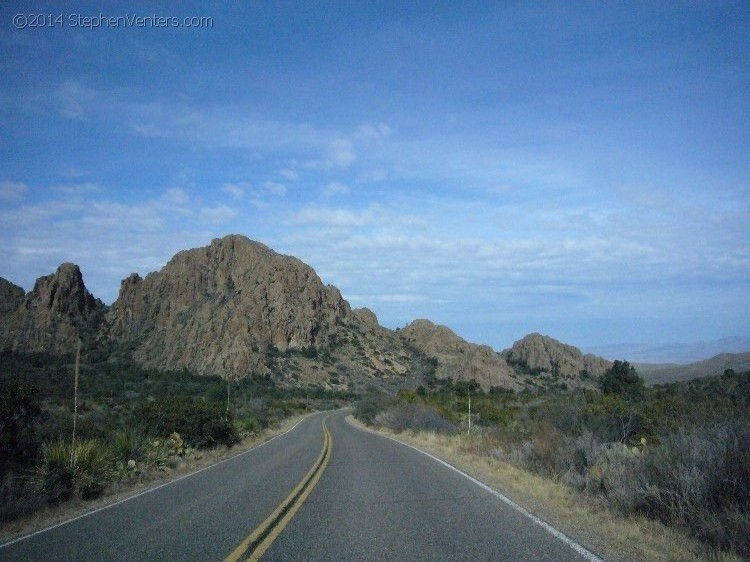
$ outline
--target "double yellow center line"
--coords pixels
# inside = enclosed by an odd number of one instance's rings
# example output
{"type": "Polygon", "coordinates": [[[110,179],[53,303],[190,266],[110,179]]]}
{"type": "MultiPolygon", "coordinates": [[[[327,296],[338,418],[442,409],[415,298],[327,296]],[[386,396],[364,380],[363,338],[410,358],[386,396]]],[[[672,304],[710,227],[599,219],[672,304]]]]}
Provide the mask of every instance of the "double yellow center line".
{"type": "Polygon", "coordinates": [[[322,426],[324,433],[324,442],[322,451],[311,469],[288,496],[281,502],[274,512],[253,531],[225,560],[225,562],[235,562],[244,556],[246,560],[254,561],[259,560],[294,516],[319,481],[330,459],[332,447],[332,439],[326,423],[331,414],[322,419],[322,426]]]}

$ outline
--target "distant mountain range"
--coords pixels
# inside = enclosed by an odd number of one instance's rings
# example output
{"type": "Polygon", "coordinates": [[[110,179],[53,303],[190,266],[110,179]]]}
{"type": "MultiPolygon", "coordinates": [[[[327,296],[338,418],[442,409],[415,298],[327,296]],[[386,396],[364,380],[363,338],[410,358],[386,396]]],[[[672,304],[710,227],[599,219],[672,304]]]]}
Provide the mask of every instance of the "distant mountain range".
{"type": "Polygon", "coordinates": [[[728,370],[739,372],[750,371],[750,352],[743,353],[722,353],[708,359],[688,364],[634,364],[638,373],[645,379],[648,384],[660,384],[688,380],[700,377],[721,375],[728,370]]]}
{"type": "Polygon", "coordinates": [[[664,364],[687,364],[705,360],[723,353],[741,353],[750,351],[750,337],[744,336],[738,336],[713,340],[688,343],[674,343],[655,346],[650,344],[642,343],[626,343],[598,346],[590,348],[591,352],[611,360],[622,359],[637,363],[664,364]]]}
{"type": "MultiPolygon", "coordinates": [[[[485,390],[592,386],[612,362],[540,334],[530,334],[501,352],[465,341],[447,327],[418,319],[400,330],[383,328],[369,309],[352,309],[336,287],[324,285],[313,269],[294,257],[281,255],[263,245],[236,234],[213,240],[209,246],[179,252],[159,271],[142,278],[135,273],[122,281],[118,299],[109,307],[88,292],[78,266],[66,262],[55,273],[39,278],[28,294],[8,280],[0,279],[0,353],[72,354],[80,338],[85,356],[101,361],[131,361],[148,368],[186,371],[235,379],[253,375],[270,377],[281,386],[314,387],[357,392],[373,386],[384,390],[441,384],[447,381],[474,381],[485,390]]],[[[634,360],[618,348],[610,357],[634,360]]]]}

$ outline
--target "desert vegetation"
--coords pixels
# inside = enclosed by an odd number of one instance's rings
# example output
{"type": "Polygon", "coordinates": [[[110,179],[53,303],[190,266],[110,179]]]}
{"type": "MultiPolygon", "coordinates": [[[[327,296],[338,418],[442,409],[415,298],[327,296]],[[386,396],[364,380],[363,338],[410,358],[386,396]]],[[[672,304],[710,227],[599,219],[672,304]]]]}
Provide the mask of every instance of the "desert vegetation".
{"type": "Polygon", "coordinates": [[[315,388],[279,388],[269,375],[252,375],[238,381],[228,381],[219,377],[199,376],[186,371],[168,372],[146,369],[126,361],[115,360],[113,354],[99,354],[91,350],[81,356],[76,405],[74,356],[53,356],[45,354],[0,354],[0,523],[28,515],[46,506],[54,506],[73,499],[84,501],[96,498],[113,489],[122,489],[154,478],[204,454],[209,449],[233,447],[246,437],[251,437],[293,415],[313,408],[326,409],[351,401],[351,395],[315,388]]]}
{"type": "Polygon", "coordinates": [[[563,483],[594,502],[602,502],[622,514],[647,517],[686,531],[711,549],[750,556],[750,372],[727,371],[724,375],[647,388],[632,366],[619,360],[598,379],[598,388],[566,389],[551,387],[513,392],[496,389],[484,394],[476,383],[431,380],[415,391],[402,390],[395,398],[371,392],[357,403],[356,416],[366,424],[387,428],[397,433],[406,431],[436,433],[453,437],[462,453],[491,458],[563,483]]]}

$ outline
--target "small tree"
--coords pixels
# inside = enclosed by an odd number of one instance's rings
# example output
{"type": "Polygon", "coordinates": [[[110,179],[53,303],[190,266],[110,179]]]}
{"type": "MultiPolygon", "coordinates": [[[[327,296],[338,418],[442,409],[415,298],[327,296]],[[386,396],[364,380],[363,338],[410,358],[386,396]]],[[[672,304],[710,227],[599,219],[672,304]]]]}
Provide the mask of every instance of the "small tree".
{"type": "Polygon", "coordinates": [[[616,360],[613,365],[600,377],[599,382],[601,390],[604,394],[611,394],[619,396],[625,399],[637,399],[643,397],[646,389],[644,380],[638,375],[634,367],[626,361],[622,361],[616,360]]]}
{"type": "Polygon", "coordinates": [[[36,457],[39,446],[36,434],[42,413],[38,389],[28,383],[13,379],[9,381],[0,382],[0,478],[8,471],[16,467],[24,468],[32,465],[36,457]]]}

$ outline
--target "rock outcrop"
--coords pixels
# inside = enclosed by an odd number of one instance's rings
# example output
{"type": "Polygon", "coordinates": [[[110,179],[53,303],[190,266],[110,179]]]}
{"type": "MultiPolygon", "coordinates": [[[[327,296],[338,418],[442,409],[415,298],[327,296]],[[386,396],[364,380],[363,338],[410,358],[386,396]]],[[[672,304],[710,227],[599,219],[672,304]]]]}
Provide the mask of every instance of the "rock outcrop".
{"type": "Polygon", "coordinates": [[[0,349],[4,350],[61,354],[73,352],[76,348],[78,339],[90,340],[97,328],[102,314],[106,308],[102,302],[92,296],[86,288],[79,267],[70,263],[63,263],[54,274],[38,278],[33,290],[19,299],[19,290],[23,293],[22,289],[7,282],[2,283],[3,301],[3,312],[0,318],[0,349]]]}
{"type": "Polygon", "coordinates": [[[591,354],[584,355],[578,348],[558,341],[550,337],[533,333],[514,343],[512,347],[503,353],[509,364],[517,368],[523,373],[535,375],[542,374],[548,374],[568,379],[578,378],[586,373],[592,376],[598,376],[611,366],[611,362],[591,354]]]}
{"type": "Polygon", "coordinates": [[[25,295],[24,289],[2,278],[0,278],[0,322],[9,313],[17,309],[23,302],[25,295]]]}
{"type": "Polygon", "coordinates": [[[118,300],[112,306],[108,316],[111,338],[133,349],[133,357],[142,365],[162,369],[187,369],[200,373],[237,377],[266,372],[268,352],[313,348],[317,350],[323,349],[333,341],[340,324],[349,320],[352,311],[336,287],[324,285],[312,268],[295,258],[278,254],[265,246],[241,236],[234,235],[214,240],[210,246],[184,251],[175,255],[161,271],[148,274],[144,279],[134,274],[122,282],[118,300]]]}
{"type": "Polygon", "coordinates": [[[407,342],[429,358],[437,360],[436,376],[440,379],[476,380],[485,391],[493,387],[516,389],[522,386],[515,378],[515,373],[503,357],[488,346],[469,343],[461,338],[446,326],[437,325],[428,320],[420,319],[414,321],[401,330],[400,334],[407,342]]]}

